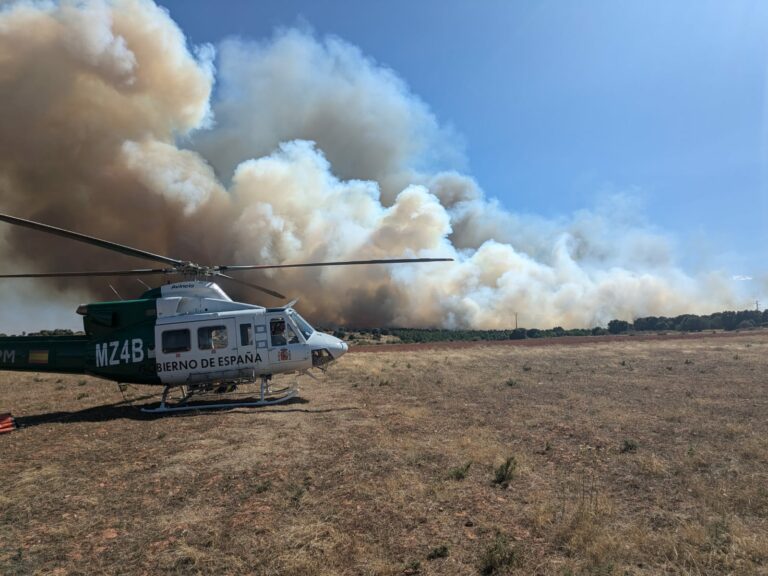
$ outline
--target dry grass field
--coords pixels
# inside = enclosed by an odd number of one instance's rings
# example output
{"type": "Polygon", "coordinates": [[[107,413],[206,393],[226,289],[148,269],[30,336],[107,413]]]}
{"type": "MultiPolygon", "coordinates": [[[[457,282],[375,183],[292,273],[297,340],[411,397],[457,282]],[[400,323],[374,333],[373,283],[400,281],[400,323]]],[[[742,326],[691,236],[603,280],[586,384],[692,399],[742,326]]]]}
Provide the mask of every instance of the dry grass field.
{"type": "Polygon", "coordinates": [[[300,401],[279,407],[151,418],[121,404],[116,385],[89,378],[7,373],[0,374],[0,411],[13,411],[23,429],[0,437],[0,574],[258,574],[263,575],[394,574],[768,574],[768,334],[757,333],[718,338],[636,341],[630,338],[568,346],[487,346],[348,354],[318,383],[303,377],[300,401]]]}

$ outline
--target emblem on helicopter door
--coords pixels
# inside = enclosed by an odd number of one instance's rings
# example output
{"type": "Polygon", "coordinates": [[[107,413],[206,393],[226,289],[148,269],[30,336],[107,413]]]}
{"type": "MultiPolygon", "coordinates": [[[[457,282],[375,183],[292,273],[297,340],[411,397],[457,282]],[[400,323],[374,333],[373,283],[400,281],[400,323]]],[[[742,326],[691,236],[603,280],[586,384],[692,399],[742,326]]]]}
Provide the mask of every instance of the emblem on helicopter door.
{"type": "Polygon", "coordinates": [[[279,361],[289,361],[290,359],[290,352],[289,350],[284,348],[279,351],[278,358],[279,361]]]}

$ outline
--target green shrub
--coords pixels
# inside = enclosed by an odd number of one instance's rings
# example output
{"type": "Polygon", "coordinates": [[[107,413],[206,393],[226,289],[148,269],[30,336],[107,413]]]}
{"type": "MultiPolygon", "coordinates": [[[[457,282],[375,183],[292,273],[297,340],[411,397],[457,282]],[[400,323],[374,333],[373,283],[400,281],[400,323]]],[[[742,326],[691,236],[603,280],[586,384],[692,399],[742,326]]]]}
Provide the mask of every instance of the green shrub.
{"type": "Polygon", "coordinates": [[[507,458],[503,464],[496,468],[493,483],[501,486],[504,488],[508,487],[515,473],[517,464],[515,456],[512,456],[507,458]]]}
{"type": "Polygon", "coordinates": [[[624,439],[622,445],[619,452],[624,453],[634,452],[637,450],[638,446],[637,442],[631,439],[624,439]]]}
{"type": "Polygon", "coordinates": [[[515,550],[509,543],[506,537],[501,534],[497,534],[494,541],[482,554],[480,560],[480,573],[485,576],[491,576],[499,573],[506,568],[510,567],[516,563],[517,559],[515,550]]]}
{"type": "Polygon", "coordinates": [[[449,555],[448,551],[448,547],[446,545],[442,545],[435,548],[428,553],[427,558],[429,560],[434,560],[440,558],[445,558],[449,555]]]}
{"type": "Polygon", "coordinates": [[[465,479],[473,461],[467,461],[464,465],[457,467],[451,469],[448,474],[449,479],[460,481],[465,479]]]}

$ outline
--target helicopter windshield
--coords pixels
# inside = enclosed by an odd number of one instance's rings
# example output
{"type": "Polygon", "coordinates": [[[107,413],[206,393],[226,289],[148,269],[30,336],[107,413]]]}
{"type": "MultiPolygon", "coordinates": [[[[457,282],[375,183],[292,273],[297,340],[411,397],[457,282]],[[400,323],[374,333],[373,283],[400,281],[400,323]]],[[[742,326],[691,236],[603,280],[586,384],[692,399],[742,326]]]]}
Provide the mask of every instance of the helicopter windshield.
{"type": "Polygon", "coordinates": [[[306,340],[314,333],[314,330],[308,322],[301,317],[298,313],[289,308],[288,313],[306,340]]]}

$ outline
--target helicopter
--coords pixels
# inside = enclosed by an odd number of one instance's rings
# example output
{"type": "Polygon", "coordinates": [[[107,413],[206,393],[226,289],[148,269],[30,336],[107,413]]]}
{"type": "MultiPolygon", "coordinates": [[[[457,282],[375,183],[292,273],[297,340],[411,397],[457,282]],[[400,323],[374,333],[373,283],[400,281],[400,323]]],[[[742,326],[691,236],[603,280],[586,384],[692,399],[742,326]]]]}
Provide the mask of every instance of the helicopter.
{"type": "Polygon", "coordinates": [[[298,387],[272,388],[271,381],[275,374],[297,373],[312,376],[310,369],[325,370],[348,350],[347,343],[331,335],[315,330],[294,308],[296,299],[283,306],[269,307],[233,301],[213,279],[222,278],[284,300],[288,298],[275,290],[233,277],[229,273],[252,270],[330,266],[372,265],[450,261],[452,258],[410,258],[303,263],[207,266],[154,253],[46,224],[0,213],[0,221],[99,247],[115,252],[165,264],[163,268],[18,274],[2,274],[0,278],[22,278],[144,276],[183,277],[179,280],[148,289],[136,299],[92,303],[79,305],[76,312],[83,317],[84,335],[0,337],[0,370],[85,374],[116,382],[121,386],[132,384],[163,387],[159,406],[141,408],[143,412],[158,413],[205,409],[271,405],[288,401],[298,393],[298,387]],[[194,398],[230,396],[240,388],[259,381],[258,396],[212,403],[189,402],[194,398]]]}

